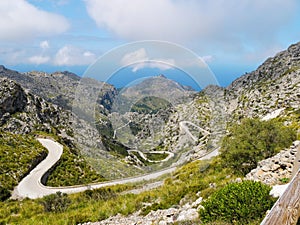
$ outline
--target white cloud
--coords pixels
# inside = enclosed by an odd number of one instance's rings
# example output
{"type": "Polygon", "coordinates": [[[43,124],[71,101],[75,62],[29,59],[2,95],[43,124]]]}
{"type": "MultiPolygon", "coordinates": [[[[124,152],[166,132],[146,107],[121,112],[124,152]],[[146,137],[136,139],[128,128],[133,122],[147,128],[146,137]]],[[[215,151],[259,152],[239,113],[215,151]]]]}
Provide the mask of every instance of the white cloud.
{"type": "Polygon", "coordinates": [[[46,56],[33,56],[29,58],[29,63],[38,65],[43,64],[44,64],[50,61],[50,57],[46,56]]]}
{"type": "Polygon", "coordinates": [[[99,27],[105,27],[122,38],[129,40],[156,39],[171,41],[177,41],[184,43],[191,40],[201,44],[205,47],[220,48],[229,51],[235,50],[236,51],[246,48],[245,43],[267,43],[271,42],[282,28],[286,26],[293,16],[297,14],[296,0],[273,0],[272,2],[264,0],[243,0],[243,1],[231,0],[131,0],[129,5],[126,0],[86,0],[86,6],[89,14],[99,27]],[[207,43],[214,44],[213,47],[207,43]]]}
{"type": "Polygon", "coordinates": [[[72,46],[65,46],[61,48],[60,48],[56,54],[54,58],[53,63],[55,65],[61,66],[66,65],[64,66],[84,65],[88,65],[92,63],[96,60],[96,56],[94,53],[72,46]]]}
{"type": "Polygon", "coordinates": [[[46,40],[41,42],[40,43],[40,48],[44,50],[50,48],[50,45],[48,41],[46,40]]]}
{"type": "Polygon", "coordinates": [[[128,66],[132,67],[132,71],[135,72],[144,68],[157,68],[161,70],[167,70],[173,68],[174,65],[175,67],[175,60],[173,59],[163,59],[153,58],[149,57],[145,49],[143,48],[142,48],[135,51],[128,53],[122,57],[120,64],[123,66],[128,66]]]}
{"type": "Polygon", "coordinates": [[[149,60],[148,56],[147,55],[146,50],[143,48],[141,48],[136,51],[128,53],[121,59],[121,63],[123,66],[147,60],[149,60]]]}
{"type": "Polygon", "coordinates": [[[38,36],[53,35],[61,33],[65,31],[69,28],[69,24],[67,20],[62,16],[57,14],[47,12],[39,9],[24,0],[13,0],[5,1],[1,0],[0,3],[0,40],[8,41],[12,41],[23,40],[27,38],[37,37],[38,36]]]}
{"type": "Polygon", "coordinates": [[[27,64],[31,64],[38,65],[45,64],[57,66],[75,66],[88,65],[94,62],[97,58],[95,54],[90,51],[73,46],[68,45],[60,48],[56,51],[51,50],[48,49],[50,46],[48,42],[40,42],[40,52],[36,52],[36,48],[26,49],[13,48],[7,47],[0,49],[0,61],[2,61],[8,65],[27,64]]]}

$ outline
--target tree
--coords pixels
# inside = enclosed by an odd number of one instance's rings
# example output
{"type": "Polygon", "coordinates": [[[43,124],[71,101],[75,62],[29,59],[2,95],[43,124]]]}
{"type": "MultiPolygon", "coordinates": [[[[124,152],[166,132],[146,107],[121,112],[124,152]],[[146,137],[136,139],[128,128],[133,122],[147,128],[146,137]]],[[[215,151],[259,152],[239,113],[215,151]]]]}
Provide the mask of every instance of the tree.
{"type": "Polygon", "coordinates": [[[241,123],[233,126],[230,130],[230,134],[223,139],[221,155],[223,166],[233,168],[235,172],[240,175],[244,175],[257,166],[257,162],[261,160],[272,156],[279,152],[282,149],[291,145],[292,141],[296,139],[296,132],[289,128],[284,126],[275,120],[261,121],[258,119],[244,119],[241,123]]]}

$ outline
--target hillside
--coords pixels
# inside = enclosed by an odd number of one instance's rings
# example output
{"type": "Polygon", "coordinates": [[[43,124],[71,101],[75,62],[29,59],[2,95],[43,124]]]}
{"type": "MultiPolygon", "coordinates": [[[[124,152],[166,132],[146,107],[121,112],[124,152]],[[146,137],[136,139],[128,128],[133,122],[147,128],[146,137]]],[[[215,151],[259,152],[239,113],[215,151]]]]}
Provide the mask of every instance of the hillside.
{"type": "MultiPolygon", "coordinates": [[[[224,131],[224,122],[229,130],[236,125],[238,126],[247,117],[251,122],[255,121],[263,126],[282,126],[286,129],[295,131],[298,135],[297,139],[299,140],[300,127],[299,106],[300,98],[299,94],[300,80],[300,43],[297,43],[286,50],[267,60],[256,70],[241,77],[235,81],[225,89],[219,89],[215,87],[208,87],[204,95],[204,91],[197,95],[194,100],[187,104],[179,105],[176,111],[171,115],[166,127],[168,134],[163,145],[168,146],[175,146],[171,149],[176,149],[180,148],[177,143],[185,143],[177,140],[184,138],[186,134],[182,134],[179,125],[179,121],[190,120],[209,131],[214,130],[209,128],[217,128],[219,136],[223,137],[227,134],[224,131]],[[212,112],[216,115],[214,118],[222,118],[212,120],[212,112]]],[[[145,217],[141,216],[142,213],[137,212],[129,216],[116,216],[95,224],[135,223],[143,220],[142,224],[147,224],[147,220],[155,221],[157,223],[172,223],[176,221],[180,224],[181,219],[188,220],[195,220],[194,213],[197,206],[191,207],[196,202],[183,203],[189,199],[186,194],[179,202],[175,203],[176,207],[163,210],[165,206],[159,205],[151,204],[154,210],[145,217]],[[183,214],[181,210],[186,211],[183,214]]],[[[258,168],[247,175],[248,179],[260,180],[265,183],[280,184],[290,179],[297,149],[299,142],[295,142],[289,149],[287,145],[291,144],[290,139],[284,150],[267,160],[258,162],[258,168]],[[276,165],[271,163],[276,161],[276,165]],[[275,165],[277,170],[273,170],[275,165]]],[[[210,184],[211,189],[199,188],[201,195],[205,198],[207,191],[213,191],[220,189],[220,181],[217,177],[214,182],[210,184]]],[[[201,145],[192,147],[190,142],[188,149],[194,149],[184,156],[192,159],[199,158],[201,145]]],[[[257,136],[251,137],[251,132],[263,132],[260,134],[268,134],[263,131],[255,130],[255,127],[248,127],[244,132],[251,138],[255,146],[257,136]]],[[[213,162],[212,167],[220,174],[225,171],[218,167],[218,160],[222,160],[223,154],[213,162]]],[[[166,181],[162,189],[170,184],[172,179],[177,185],[178,190],[181,186],[174,176],[171,180],[166,181]]],[[[230,178],[231,174],[237,171],[227,171],[227,177],[232,182],[234,178],[230,178]]],[[[205,152],[209,146],[205,145],[201,147],[205,152]]],[[[159,198],[155,200],[163,204],[164,201],[159,198]]],[[[198,224],[201,222],[197,220],[194,222],[188,224],[198,224]]],[[[249,224],[259,224],[259,219],[258,221],[249,224]]],[[[192,141],[185,138],[185,141],[191,142],[192,141]]],[[[229,139],[233,134],[229,133],[229,139]]],[[[223,163],[221,163],[223,167],[227,166],[223,163]]],[[[191,179],[195,176],[190,174],[191,179]]],[[[197,170],[193,171],[197,174],[197,170]]],[[[206,179],[210,176],[206,175],[206,179]]]]}
{"type": "MultiPolygon", "coordinates": [[[[70,109],[71,111],[76,89],[79,84],[81,78],[75,74],[66,71],[62,72],[56,72],[51,74],[43,72],[35,71],[24,73],[20,73],[16,71],[10,70],[4,67],[5,66],[0,66],[0,77],[5,77],[16,82],[22,86],[26,90],[44,99],[49,102],[53,103],[65,109],[70,109]]],[[[99,93],[99,100],[100,104],[105,102],[105,95],[114,95],[115,89],[110,85],[94,80],[90,82],[89,88],[93,89],[92,88],[103,85],[106,86],[102,89],[105,90],[103,93],[99,93]]]]}
{"type": "MultiPolygon", "coordinates": [[[[214,217],[207,215],[203,206],[209,207],[209,197],[227,188],[227,183],[238,183],[252,169],[246,177],[274,185],[290,179],[293,167],[298,142],[291,143],[300,139],[300,42],[265,61],[258,69],[239,78],[226,88],[209,86],[197,94],[162,76],[155,77],[119,91],[110,85],[101,83],[88,78],[84,81],[88,87],[80,86],[80,78],[67,72],[50,74],[35,72],[23,74],[1,67],[0,73],[1,81],[0,123],[3,143],[11,138],[16,136],[16,146],[26,136],[30,142],[35,143],[33,137],[40,135],[53,138],[64,145],[64,154],[59,164],[54,168],[49,177],[48,185],[69,185],[99,181],[147,173],[172,166],[178,166],[177,170],[167,178],[160,178],[154,190],[133,194],[145,183],[120,186],[107,189],[93,190],[70,196],[71,204],[66,212],[54,213],[44,212],[39,201],[24,200],[25,205],[34,209],[35,214],[21,207],[18,202],[1,203],[0,223],[11,223],[34,224],[42,223],[73,224],[108,219],[99,224],[132,224],[136,223],[147,224],[145,217],[155,223],[180,223],[195,220],[195,224],[200,223],[199,215],[209,222],[214,217]],[[89,101],[75,101],[75,110],[71,111],[72,102],[79,92],[79,99],[94,98],[93,106],[89,101]],[[212,152],[218,154],[214,159],[204,160],[206,155],[212,152]],[[275,160],[277,173],[271,171],[275,160]],[[98,94],[99,86],[104,86],[104,91],[98,94]],[[15,208],[17,216],[11,215],[10,211],[15,208]],[[275,174],[279,175],[277,179],[269,179],[275,174]],[[169,155],[168,161],[163,160],[169,155]]],[[[261,188],[267,195],[249,197],[263,198],[268,203],[257,212],[249,224],[258,224],[265,212],[273,204],[274,199],[268,196],[269,187],[254,183],[254,188],[261,188]]],[[[29,170],[21,169],[15,172],[19,176],[5,186],[10,190],[29,170]]],[[[9,160],[14,153],[21,158],[26,152],[14,152],[10,146],[3,152],[9,160]]],[[[39,148],[37,152],[25,160],[33,160],[45,150],[39,148]]],[[[26,150],[33,151],[30,147],[26,144],[26,150]]],[[[250,191],[246,191],[244,197],[249,195],[250,191]]],[[[227,223],[235,222],[229,218],[227,223]]]]}
{"type": "MultiPolygon", "coordinates": [[[[64,185],[79,184],[83,183],[103,180],[103,177],[97,174],[86,162],[79,154],[78,144],[81,144],[80,140],[74,142],[72,122],[75,122],[82,131],[94,130],[83,121],[71,115],[71,112],[65,110],[58,106],[48,102],[42,98],[32,94],[24,89],[18,84],[13,81],[6,78],[0,78],[0,85],[1,104],[0,111],[1,123],[0,132],[8,136],[14,137],[14,135],[19,135],[20,139],[23,135],[27,135],[30,140],[34,137],[41,136],[51,137],[60,141],[66,147],[60,163],[55,169],[48,179],[48,184],[53,185],[64,185]],[[65,170],[67,166],[69,169],[65,170]]],[[[17,149],[14,153],[11,148],[4,149],[7,153],[6,157],[3,157],[3,166],[5,167],[11,164],[10,160],[11,154],[15,154],[15,159],[21,158],[23,153],[17,149]]],[[[32,160],[35,165],[45,157],[46,150],[44,150],[43,156],[36,160],[36,155],[33,150],[29,150],[24,146],[24,151],[32,151],[32,154],[27,155],[29,161],[32,160]]],[[[22,178],[28,171],[23,172],[24,169],[20,168],[20,170],[15,172],[22,178]]],[[[17,142],[12,145],[18,145],[22,146],[23,143],[17,142]]],[[[29,165],[23,165],[27,168],[32,168],[31,162],[29,165]]],[[[88,140],[88,135],[84,134],[83,136],[88,140]]],[[[35,142],[31,141],[33,146],[36,146],[35,142]]],[[[9,189],[12,190],[13,186],[9,186],[9,189]]],[[[19,178],[14,179],[19,180],[19,178]]]]}
{"type": "Polygon", "coordinates": [[[232,119],[239,119],[243,117],[261,117],[276,110],[285,108],[281,115],[291,113],[299,108],[299,104],[300,96],[299,92],[300,84],[300,42],[291,46],[285,51],[279,53],[275,56],[268,59],[256,70],[241,77],[236,80],[230,85],[227,88],[226,96],[229,102],[228,112],[233,115],[232,119]]]}

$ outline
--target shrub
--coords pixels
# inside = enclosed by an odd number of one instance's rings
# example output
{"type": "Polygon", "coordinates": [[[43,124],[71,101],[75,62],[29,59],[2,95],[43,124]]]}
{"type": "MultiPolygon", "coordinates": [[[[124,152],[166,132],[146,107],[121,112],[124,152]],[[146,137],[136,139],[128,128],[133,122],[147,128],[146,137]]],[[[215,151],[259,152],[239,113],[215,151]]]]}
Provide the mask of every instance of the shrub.
{"type": "Polygon", "coordinates": [[[9,190],[1,186],[0,187],[0,201],[3,201],[9,198],[11,195],[9,190]]]}
{"type": "Polygon", "coordinates": [[[209,222],[220,221],[229,222],[235,224],[247,224],[252,221],[255,221],[259,219],[263,218],[267,210],[271,208],[274,203],[275,203],[276,199],[270,196],[269,193],[272,188],[260,182],[250,181],[244,181],[240,183],[231,183],[227,185],[218,191],[214,192],[202,205],[205,208],[200,210],[200,214],[202,222],[209,222]]]}
{"type": "Polygon", "coordinates": [[[56,194],[52,194],[44,197],[41,203],[43,205],[45,213],[46,212],[63,212],[67,209],[71,202],[71,201],[65,193],[57,192],[56,194]]]}
{"type": "Polygon", "coordinates": [[[101,189],[90,190],[86,190],[84,193],[85,196],[89,199],[100,200],[104,200],[104,201],[115,198],[117,195],[115,191],[114,191],[110,188],[99,188],[101,189]]]}
{"type": "Polygon", "coordinates": [[[274,155],[284,148],[289,147],[296,138],[296,132],[290,128],[283,126],[281,123],[274,120],[266,121],[261,121],[258,119],[244,119],[241,123],[233,126],[230,130],[230,135],[225,137],[222,143],[222,150],[221,155],[223,162],[223,166],[231,168],[239,175],[244,175],[257,166],[257,162],[263,159],[268,158],[274,155]]]}

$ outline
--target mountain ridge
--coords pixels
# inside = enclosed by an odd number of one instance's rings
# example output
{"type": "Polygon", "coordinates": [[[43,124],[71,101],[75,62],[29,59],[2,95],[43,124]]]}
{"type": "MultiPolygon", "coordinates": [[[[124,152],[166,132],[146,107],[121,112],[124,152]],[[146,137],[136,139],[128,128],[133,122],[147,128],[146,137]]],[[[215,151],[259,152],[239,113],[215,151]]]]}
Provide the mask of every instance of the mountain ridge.
{"type": "MultiPolygon", "coordinates": [[[[148,214],[153,222],[175,222],[179,217],[189,221],[199,217],[198,213],[201,208],[202,197],[206,198],[217,189],[229,182],[238,182],[242,180],[233,174],[229,174],[227,169],[221,172],[220,162],[223,158],[217,158],[211,163],[196,160],[211,151],[223,151],[220,148],[223,137],[230,137],[229,128],[241,125],[244,119],[254,118],[257,123],[261,120],[271,120],[298,132],[298,141],[300,137],[300,97],[299,93],[300,85],[300,42],[268,59],[254,71],[244,75],[234,81],[227,87],[209,86],[202,91],[194,95],[191,101],[175,104],[167,117],[165,108],[151,114],[143,112],[130,112],[123,115],[110,111],[117,93],[115,88],[107,84],[107,92],[102,93],[105,101],[100,97],[97,101],[99,112],[95,127],[90,121],[86,121],[73,115],[66,104],[57,105],[47,101],[43,97],[31,93],[31,90],[7,78],[0,78],[1,88],[0,117],[3,122],[1,128],[7,132],[30,133],[30,129],[44,131],[44,135],[56,134],[65,145],[67,150],[73,152],[64,157],[72,156],[74,160],[68,161],[64,158],[50,174],[63,180],[65,176],[78,176],[78,171],[82,171],[85,165],[77,165],[73,174],[59,175],[74,162],[83,162],[81,156],[76,149],[85,148],[88,160],[100,168],[98,172],[102,175],[109,174],[112,179],[144,173],[171,166],[180,166],[179,170],[166,179],[161,189],[155,190],[144,196],[134,207],[142,213],[153,211],[148,214]],[[138,140],[142,143],[141,148],[134,151],[128,151],[123,155],[118,154],[127,143],[114,138],[125,128],[132,133],[132,147],[138,140]],[[140,156],[150,155],[152,151],[160,152],[169,151],[173,156],[166,162],[151,163],[140,156]],[[155,134],[149,124],[155,124],[161,114],[163,118],[155,134]],[[111,116],[118,118],[116,127],[111,124],[111,116]],[[108,146],[110,151],[106,151],[103,142],[108,146]],[[160,191],[167,193],[160,196],[160,191]],[[79,136],[71,134],[76,131],[79,136]],[[175,203],[176,210],[171,209],[175,203]],[[29,130],[22,128],[27,126],[29,130]],[[171,186],[173,193],[169,190],[171,186]]],[[[283,163],[274,167],[269,165],[271,158],[267,161],[258,162],[259,167],[248,176],[264,181],[270,173],[263,170],[279,169],[278,177],[272,180],[272,184],[277,184],[289,178],[292,170],[293,162],[283,163]],[[268,174],[263,177],[261,173],[268,174]]],[[[118,216],[102,222],[110,224],[116,224],[120,221],[141,222],[137,211],[130,219],[118,216]]],[[[115,195],[112,199],[114,212],[110,212],[100,219],[106,218],[120,212],[124,212],[125,205],[119,198],[122,210],[117,211],[119,202],[114,202],[115,195]]],[[[82,204],[77,211],[78,215],[76,223],[95,220],[100,220],[98,216],[92,218],[86,215],[81,219],[82,204]]],[[[63,73],[56,73],[55,77],[61,79],[75,79],[70,85],[77,83],[76,78],[63,73]]],[[[281,153],[273,158],[278,161],[286,158],[287,153],[281,153]]],[[[26,75],[24,79],[32,81],[34,76],[47,76],[46,74],[26,75]]],[[[0,76],[6,75],[10,71],[1,66],[0,76]]],[[[70,90],[64,99],[70,101],[74,96],[70,90]]],[[[52,87],[51,93],[62,94],[61,90],[52,87]]],[[[294,145],[292,153],[289,148],[289,161],[294,158],[294,145]]],[[[130,201],[135,201],[135,196],[130,195],[130,201]]],[[[12,71],[17,76],[22,76],[18,72],[12,71]]],[[[94,80],[89,80],[87,84],[92,84],[94,80]]],[[[124,140],[129,139],[125,132],[124,140]]],[[[87,205],[91,203],[85,199],[87,205]]]]}

